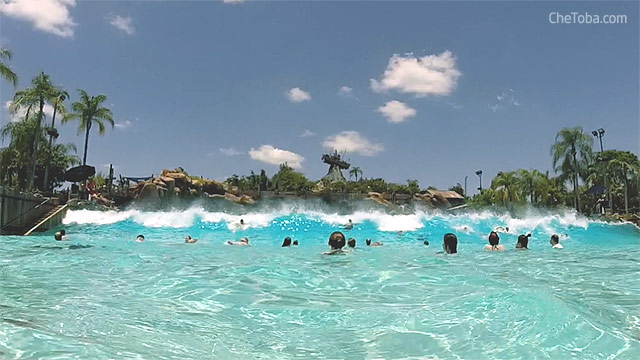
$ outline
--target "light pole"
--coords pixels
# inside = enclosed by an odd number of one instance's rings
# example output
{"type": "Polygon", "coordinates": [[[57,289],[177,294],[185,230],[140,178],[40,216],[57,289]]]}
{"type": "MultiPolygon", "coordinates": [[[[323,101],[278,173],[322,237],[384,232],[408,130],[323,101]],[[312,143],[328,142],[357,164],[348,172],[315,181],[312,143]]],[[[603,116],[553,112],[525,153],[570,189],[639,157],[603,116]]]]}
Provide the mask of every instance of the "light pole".
{"type": "MultiPolygon", "coordinates": [[[[594,137],[598,137],[600,145],[600,152],[601,156],[600,160],[604,162],[604,158],[602,156],[603,150],[603,146],[602,137],[604,136],[605,132],[604,128],[600,128],[591,132],[594,137]]],[[[611,211],[613,211],[612,204],[612,200],[611,193],[609,187],[608,181],[608,177],[605,170],[604,174],[604,179],[606,191],[607,191],[609,207],[611,211]]]]}
{"type": "Polygon", "coordinates": [[[482,174],[483,174],[482,170],[478,170],[474,173],[479,177],[479,186],[478,190],[479,190],[481,194],[482,190],[482,174]]]}
{"type": "Polygon", "coordinates": [[[465,176],[464,181],[464,195],[465,197],[468,196],[467,193],[467,180],[468,176],[465,176]]]}

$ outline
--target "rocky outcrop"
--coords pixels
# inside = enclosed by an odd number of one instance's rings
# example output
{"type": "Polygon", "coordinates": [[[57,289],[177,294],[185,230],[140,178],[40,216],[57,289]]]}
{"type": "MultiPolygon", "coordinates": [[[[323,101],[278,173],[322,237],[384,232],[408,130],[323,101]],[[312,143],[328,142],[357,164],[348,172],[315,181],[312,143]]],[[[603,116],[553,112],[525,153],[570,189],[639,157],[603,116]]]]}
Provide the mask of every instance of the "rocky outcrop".
{"type": "Polygon", "coordinates": [[[127,195],[130,199],[147,200],[170,200],[173,198],[197,198],[203,196],[214,198],[220,198],[240,204],[255,204],[255,199],[251,196],[240,193],[237,187],[228,188],[222,183],[214,180],[194,177],[190,176],[181,168],[170,170],[166,169],[162,171],[161,175],[146,181],[142,181],[130,187],[127,191],[127,195]]]}

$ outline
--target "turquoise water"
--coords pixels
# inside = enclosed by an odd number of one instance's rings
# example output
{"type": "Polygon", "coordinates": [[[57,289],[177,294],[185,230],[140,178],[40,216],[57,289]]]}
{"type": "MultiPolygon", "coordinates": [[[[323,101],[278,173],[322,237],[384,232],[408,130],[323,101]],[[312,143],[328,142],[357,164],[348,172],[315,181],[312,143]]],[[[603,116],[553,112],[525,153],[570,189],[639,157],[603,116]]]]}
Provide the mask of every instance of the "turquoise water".
{"type": "Polygon", "coordinates": [[[521,219],[484,213],[454,216],[421,212],[395,216],[378,211],[357,211],[343,215],[315,210],[256,211],[239,215],[193,208],[163,212],[130,210],[121,212],[71,211],[65,220],[69,241],[56,243],[50,233],[28,237],[2,237],[0,256],[0,358],[155,359],[379,359],[418,358],[441,359],[637,359],[640,355],[640,233],[633,225],[610,225],[588,221],[572,214],[530,214],[521,219]],[[345,256],[323,256],[329,234],[351,218],[357,226],[344,234],[359,240],[357,249],[345,256]],[[509,226],[511,233],[501,235],[501,243],[508,247],[505,253],[484,253],[487,232],[498,226],[509,226]],[[455,231],[459,239],[458,255],[440,255],[443,233],[455,231]],[[517,234],[533,232],[528,251],[514,251],[517,234]],[[552,233],[567,234],[562,238],[563,250],[551,250],[548,240],[552,233]],[[234,247],[223,243],[249,236],[252,247],[234,247]],[[299,247],[280,248],[285,235],[301,242],[299,247]],[[365,248],[365,237],[384,242],[383,247],[365,248]],[[183,244],[187,234],[199,239],[198,244],[183,244]],[[147,241],[137,244],[134,239],[141,232],[147,241]],[[248,224],[244,229],[236,226],[241,217],[248,224]]]}

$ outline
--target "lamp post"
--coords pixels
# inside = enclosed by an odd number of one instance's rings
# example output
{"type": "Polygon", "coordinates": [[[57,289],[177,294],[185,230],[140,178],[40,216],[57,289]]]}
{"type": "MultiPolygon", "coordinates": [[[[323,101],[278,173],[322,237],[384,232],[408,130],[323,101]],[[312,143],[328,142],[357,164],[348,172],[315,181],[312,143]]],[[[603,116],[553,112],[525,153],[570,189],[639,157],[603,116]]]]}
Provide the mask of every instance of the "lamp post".
{"type": "Polygon", "coordinates": [[[468,196],[467,193],[467,180],[468,176],[465,176],[464,181],[464,195],[465,197],[468,196]]]}
{"type": "Polygon", "coordinates": [[[478,170],[474,173],[479,177],[479,186],[478,190],[479,190],[481,194],[482,190],[482,174],[483,174],[482,170],[478,170]]]}
{"type": "MultiPolygon", "coordinates": [[[[594,137],[598,137],[600,145],[600,152],[602,155],[603,151],[603,146],[602,137],[604,136],[605,132],[606,131],[602,128],[598,128],[600,129],[594,130],[591,132],[594,137]]],[[[608,182],[608,177],[605,170],[604,177],[605,187],[607,192],[608,198],[609,207],[611,211],[613,211],[612,204],[612,198],[608,182]]],[[[605,161],[604,160],[601,154],[601,161],[605,161]]]]}

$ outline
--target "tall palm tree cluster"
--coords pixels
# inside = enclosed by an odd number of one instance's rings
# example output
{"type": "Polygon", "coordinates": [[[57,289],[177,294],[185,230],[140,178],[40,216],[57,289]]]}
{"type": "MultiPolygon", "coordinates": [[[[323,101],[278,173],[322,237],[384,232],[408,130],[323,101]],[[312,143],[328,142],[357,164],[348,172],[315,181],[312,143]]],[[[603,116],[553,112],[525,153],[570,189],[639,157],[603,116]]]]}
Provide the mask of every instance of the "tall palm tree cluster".
{"type": "Polygon", "coordinates": [[[629,212],[630,204],[640,205],[640,196],[638,192],[640,185],[640,162],[637,156],[627,151],[609,150],[595,154],[592,148],[594,140],[579,127],[565,128],[559,131],[551,148],[552,162],[554,170],[559,176],[550,177],[548,172],[521,169],[516,171],[499,172],[492,181],[490,188],[484,191],[473,200],[480,205],[490,205],[497,204],[507,207],[528,203],[538,206],[548,206],[561,205],[572,206],[580,212],[592,212],[597,201],[603,199],[610,191],[614,210],[622,209],[623,199],[625,212],[629,212]],[[590,195],[588,189],[598,189],[590,195]],[[571,193],[566,190],[568,183],[571,193]]]}
{"type": "MultiPolygon", "coordinates": [[[[85,138],[83,164],[86,164],[89,134],[93,125],[97,126],[101,135],[105,133],[107,124],[114,126],[111,110],[101,105],[107,100],[105,95],[90,96],[83,90],[78,90],[79,100],[72,104],[72,111],[68,113],[65,103],[70,97],[66,90],[53,84],[49,76],[43,72],[34,77],[29,87],[16,91],[8,109],[14,118],[0,129],[0,139],[8,144],[0,150],[0,185],[18,188],[22,190],[51,190],[64,181],[64,173],[69,167],[80,163],[75,153],[77,148],[72,144],[54,144],[58,132],[55,126],[56,117],[61,117],[63,123],[73,120],[79,120],[78,132],[84,132],[85,138]],[[44,122],[50,112],[51,120],[50,126],[44,122]]],[[[17,87],[18,77],[5,62],[11,59],[11,51],[0,48],[0,76],[17,87]]]]}

